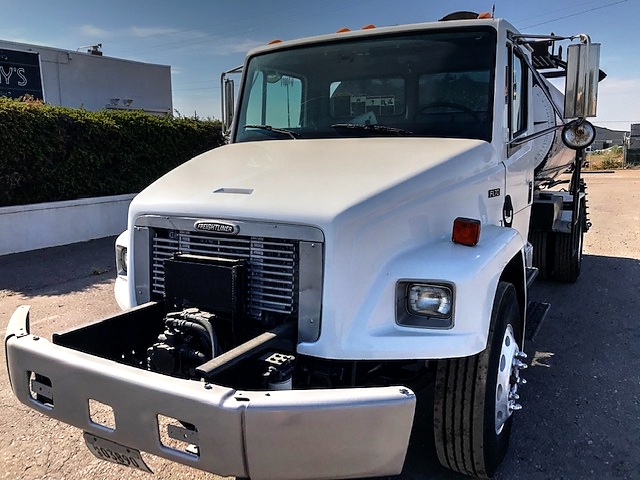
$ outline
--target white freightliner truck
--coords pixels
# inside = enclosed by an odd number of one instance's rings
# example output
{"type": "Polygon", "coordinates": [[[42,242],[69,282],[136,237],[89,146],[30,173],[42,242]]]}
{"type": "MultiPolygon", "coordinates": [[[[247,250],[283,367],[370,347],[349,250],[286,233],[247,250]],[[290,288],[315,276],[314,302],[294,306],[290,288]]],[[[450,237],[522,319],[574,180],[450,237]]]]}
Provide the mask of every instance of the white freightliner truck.
{"type": "Polygon", "coordinates": [[[545,307],[527,308],[527,286],[536,273],[562,281],[575,281],[580,272],[583,234],[587,228],[585,186],[580,177],[583,149],[593,141],[594,128],[584,118],[595,115],[599,47],[584,34],[573,37],[521,35],[506,21],[463,12],[434,23],[366,29],[267,45],[249,52],[243,67],[222,74],[224,124],[230,144],[201,155],[170,172],[139,194],[130,205],[128,229],[116,242],[118,276],[115,291],[122,313],[54,336],[51,342],[30,333],[28,307],[21,307],[12,315],[6,337],[7,362],[13,391],[22,402],[37,411],[82,429],[87,445],[97,457],[148,471],[140,450],[210,472],[259,479],[350,478],[398,474],[402,469],[417,409],[415,391],[434,381],[433,424],[415,427],[433,429],[438,459],[448,468],[477,477],[491,477],[506,452],[520,384],[527,326],[545,307]],[[566,75],[565,100],[546,78],[566,75]],[[243,71],[237,105],[230,75],[243,71]],[[572,168],[571,182],[558,189],[557,174],[572,168]],[[569,43],[564,60],[559,41],[569,43]]]}

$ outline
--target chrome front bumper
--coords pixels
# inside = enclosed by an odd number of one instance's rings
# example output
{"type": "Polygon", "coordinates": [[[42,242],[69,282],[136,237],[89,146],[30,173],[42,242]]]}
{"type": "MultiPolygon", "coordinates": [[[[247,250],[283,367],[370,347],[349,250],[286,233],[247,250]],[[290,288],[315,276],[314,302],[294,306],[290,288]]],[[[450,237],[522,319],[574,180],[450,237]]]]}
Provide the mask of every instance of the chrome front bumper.
{"type": "Polygon", "coordinates": [[[24,306],[17,309],[10,320],[5,339],[7,367],[13,392],[21,402],[35,410],[103,438],[177,462],[217,474],[274,480],[349,478],[398,474],[402,470],[412,425],[416,400],[414,392],[402,386],[390,387],[273,391],[240,391],[221,386],[174,378],[124,365],[54,344],[29,333],[29,308],[24,306]],[[161,441],[157,415],[180,420],[196,427],[198,435],[189,440],[198,445],[198,455],[165,446],[161,441]],[[92,421],[89,409],[90,399],[110,406],[114,411],[115,429],[109,429],[92,421]],[[52,383],[46,394],[52,401],[44,401],[32,391],[31,374],[47,377],[52,383]]]}

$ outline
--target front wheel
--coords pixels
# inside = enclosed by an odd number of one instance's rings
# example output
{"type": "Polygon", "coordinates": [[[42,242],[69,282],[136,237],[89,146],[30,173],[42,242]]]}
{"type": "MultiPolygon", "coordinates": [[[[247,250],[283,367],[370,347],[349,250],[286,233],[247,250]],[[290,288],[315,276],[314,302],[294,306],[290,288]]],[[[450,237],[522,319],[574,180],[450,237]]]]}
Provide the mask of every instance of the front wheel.
{"type": "Polygon", "coordinates": [[[439,361],[436,378],[434,405],[434,430],[437,455],[442,465],[460,473],[480,478],[490,478],[495,472],[505,455],[507,450],[513,417],[512,413],[522,407],[516,403],[518,386],[525,381],[519,377],[519,371],[527,366],[520,360],[525,357],[518,346],[521,336],[522,325],[516,292],[512,284],[500,281],[495,297],[486,349],[478,354],[470,357],[439,361]]]}

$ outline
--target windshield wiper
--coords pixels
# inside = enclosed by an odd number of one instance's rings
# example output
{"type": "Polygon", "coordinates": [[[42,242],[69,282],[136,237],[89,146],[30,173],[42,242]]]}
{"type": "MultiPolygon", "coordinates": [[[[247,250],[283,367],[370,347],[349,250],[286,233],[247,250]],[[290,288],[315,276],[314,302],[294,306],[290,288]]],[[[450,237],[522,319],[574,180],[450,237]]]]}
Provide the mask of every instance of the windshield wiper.
{"type": "Polygon", "coordinates": [[[403,135],[413,135],[413,132],[408,131],[403,129],[376,124],[364,124],[342,123],[330,125],[332,128],[341,129],[350,129],[363,130],[373,132],[386,134],[403,135]]]}
{"type": "Polygon", "coordinates": [[[289,130],[273,127],[269,125],[245,125],[243,129],[251,128],[263,130],[280,134],[286,135],[293,139],[297,139],[299,136],[299,134],[289,130]]]}

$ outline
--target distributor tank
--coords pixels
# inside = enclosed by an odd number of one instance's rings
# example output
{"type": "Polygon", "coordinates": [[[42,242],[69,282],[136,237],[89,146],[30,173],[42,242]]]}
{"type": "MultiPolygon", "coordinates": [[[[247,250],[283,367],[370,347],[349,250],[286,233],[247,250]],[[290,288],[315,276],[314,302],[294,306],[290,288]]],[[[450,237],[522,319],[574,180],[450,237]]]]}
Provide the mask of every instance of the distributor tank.
{"type": "Polygon", "coordinates": [[[537,181],[543,181],[552,179],[569,167],[575,161],[575,151],[565,146],[561,138],[561,134],[563,123],[562,119],[557,115],[551,103],[541,88],[547,89],[555,105],[562,111],[564,103],[564,96],[558,89],[544,78],[544,88],[536,84],[533,89],[532,97],[534,132],[539,132],[549,128],[556,127],[556,129],[540,137],[533,140],[533,149],[536,153],[535,160],[536,160],[535,175],[537,181]]]}

